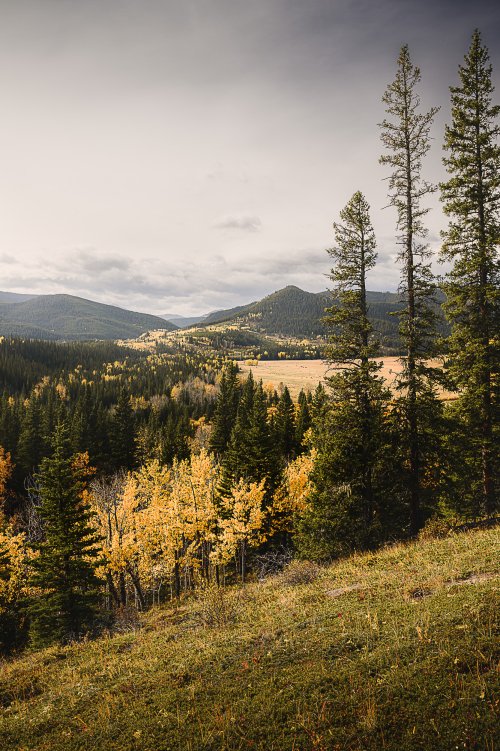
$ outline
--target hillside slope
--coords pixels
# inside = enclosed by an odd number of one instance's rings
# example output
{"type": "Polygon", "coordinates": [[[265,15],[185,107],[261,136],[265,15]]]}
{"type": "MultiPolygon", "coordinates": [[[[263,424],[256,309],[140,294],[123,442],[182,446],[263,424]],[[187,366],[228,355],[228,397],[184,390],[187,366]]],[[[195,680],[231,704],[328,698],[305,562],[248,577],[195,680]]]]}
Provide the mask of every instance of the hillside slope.
{"type": "MultiPolygon", "coordinates": [[[[219,323],[228,323],[250,329],[264,334],[302,338],[313,338],[326,334],[322,321],[325,309],[333,304],[330,292],[311,293],[290,285],[248,305],[212,313],[199,325],[204,326],[219,323]]],[[[399,318],[395,314],[404,306],[398,293],[367,291],[368,315],[373,325],[375,334],[379,340],[386,355],[400,350],[399,329],[399,318]]],[[[437,309],[440,320],[439,327],[444,331],[444,320],[438,304],[437,309]]],[[[438,300],[442,301],[442,295],[438,292],[438,300]]]]}
{"type": "Polygon", "coordinates": [[[0,303],[10,303],[23,302],[34,298],[37,295],[30,294],[14,293],[12,292],[0,291],[0,303]]]}
{"type": "Polygon", "coordinates": [[[205,595],[151,611],[141,618],[142,625],[129,620],[127,632],[90,643],[38,652],[4,665],[0,685],[0,747],[6,751],[102,751],[188,751],[332,751],[418,751],[483,750],[496,748],[499,676],[497,670],[500,613],[498,593],[498,528],[388,548],[376,554],[352,557],[325,569],[295,563],[281,575],[240,589],[209,590],[205,595]]]}
{"type": "Polygon", "coordinates": [[[0,303],[0,335],[7,335],[54,340],[77,340],[133,338],[151,329],[175,330],[175,325],[159,317],[130,311],[114,306],[99,303],[70,295],[58,294],[56,295],[42,295],[22,302],[0,303]]]}

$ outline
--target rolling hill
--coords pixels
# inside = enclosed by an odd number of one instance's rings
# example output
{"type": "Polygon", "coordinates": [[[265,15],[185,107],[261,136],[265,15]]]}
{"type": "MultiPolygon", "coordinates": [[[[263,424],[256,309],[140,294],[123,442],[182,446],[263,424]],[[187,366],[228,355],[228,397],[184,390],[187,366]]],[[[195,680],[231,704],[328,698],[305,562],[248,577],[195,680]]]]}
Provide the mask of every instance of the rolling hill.
{"type": "MultiPolygon", "coordinates": [[[[329,291],[314,293],[305,291],[295,286],[288,286],[248,305],[219,311],[207,316],[198,326],[205,326],[223,323],[229,323],[261,333],[302,338],[314,338],[326,334],[325,329],[321,321],[325,308],[333,304],[329,291]]],[[[367,291],[369,314],[377,336],[384,350],[389,353],[399,348],[398,317],[394,315],[404,305],[398,293],[388,292],[375,292],[367,291]]]]}
{"type": "Polygon", "coordinates": [[[7,335],[50,340],[98,340],[134,338],[151,329],[173,330],[177,328],[174,324],[156,316],[139,313],[65,294],[42,295],[15,302],[0,302],[0,335],[7,335]]]}

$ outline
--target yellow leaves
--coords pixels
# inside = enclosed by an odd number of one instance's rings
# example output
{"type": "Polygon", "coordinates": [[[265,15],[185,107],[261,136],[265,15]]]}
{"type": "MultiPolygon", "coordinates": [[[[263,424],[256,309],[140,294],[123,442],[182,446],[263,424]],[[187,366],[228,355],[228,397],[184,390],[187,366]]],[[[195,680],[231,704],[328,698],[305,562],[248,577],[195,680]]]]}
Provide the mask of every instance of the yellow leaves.
{"type": "Polygon", "coordinates": [[[26,595],[30,593],[28,585],[28,571],[29,563],[34,554],[27,545],[24,534],[16,534],[10,524],[6,529],[0,532],[0,560],[3,574],[0,578],[0,611],[17,601],[21,595],[26,595]]]}
{"type": "MultiPolygon", "coordinates": [[[[188,459],[180,461],[176,459],[171,466],[164,466],[157,459],[149,461],[136,471],[123,477],[111,491],[99,486],[99,480],[93,483],[94,493],[92,504],[96,512],[103,547],[104,571],[113,576],[130,573],[132,569],[143,585],[150,587],[160,580],[167,580],[180,570],[188,571],[195,577],[209,565],[226,564],[248,548],[260,545],[269,535],[291,527],[293,518],[305,509],[310,488],[310,475],[315,461],[315,453],[297,458],[286,467],[283,485],[275,494],[272,506],[265,508],[266,480],[256,483],[241,479],[232,486],[227,497],[220,497],[221,469],[215,458],[203,445],[188,459]]],[[[206,421],[200,420],[197,428],[203,430],[206,421]]]]}
{"type": "Polygon", "coordinates": [[[265,494],[265,478],[259,483],[247,483],[241,478],[238,483],[232,487],[230,496],[223,500],[223,517],[219,522],[219,531],[215,548],[212,553],[212,560],[217,563],[226,563],[234,557],[239,547],[243,543],[250,545],[257,545],[265,540],[264,528],[265,514],[263,507],[263,501],[265,494]]]}
{"type": "Polygon", "coordinates": [[[273,532],[283,530],[291,531],[294,517],[303,513],[307,507],[307,501],[311,488],[311,475],[318,452],[313,448],[310,453],[299,456],[286,466],[283,484],[276,490],[271,511],[272,520],[271,520],[273,532]]]}
{"type": "Polygon", "coordinates": [[[63,383],[59,382],[55,385],[55,390],[57,395],[62,401],[66,401],[68,398],[68,392],[66,387],[63,383]]]}
{"type": "Polygon", "coordinates": [[[0,447],[0,509],[5,496],[6,485],[9,478],[12,472],[13,466],[11,459],[10,453],[6,452],[3,447],[0,447]]]}

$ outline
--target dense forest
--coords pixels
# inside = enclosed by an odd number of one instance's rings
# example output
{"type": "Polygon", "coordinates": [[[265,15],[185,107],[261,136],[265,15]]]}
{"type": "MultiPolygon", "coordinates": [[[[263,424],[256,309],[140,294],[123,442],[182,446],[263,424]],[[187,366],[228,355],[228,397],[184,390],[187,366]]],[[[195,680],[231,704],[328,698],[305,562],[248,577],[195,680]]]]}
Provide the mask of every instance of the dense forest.
{"type": "MultiPolygon", "coordinates": [[[[439,284],[432,274],[425,225],[425,197],[436,189],[423,178],[423,160],[430,147],[430,128],[437,109],[422,112],[419,97],[420,73],[403,46],[394,79],[383,96],[387,117],[381,125],[382,165],[388,171],[389,201],[396,211],[400,289],[395,314],[403,370],[391,392],[379,374],[384,344],[369,309],[394,303],[368,299],[365,277],[378,260],[369,204],[360,190],[353,193],[334,225],[330,297],[317,297],[328,338],[327,355],[334,372],[313,394],[301,392],[295,404],[286,386],[266,389],[251,376],[244,381],[223,346],[201,352],[158,348],[154,354],[106,343],[64,344],[9,338],[0,342],[0,497],[0,649],[5,652],[75,640],[111,629],[118,613],[180,598],[201,587],[244,581],[271,559],[278,566],[292,555],[321,562],[445,528],[450,524],[493,518],[498,513],[499,303],[500,149],[497,144],[499,108],[491,103],[492,87],[488,54],[477,31],[460,72],[460,85],[452,89],[452,123],[446,128],[445,163],[450,178],[440,186],[445,212],[451,218],[441,251],[452,269],[439,284]],[[439,317],[439,288],[445,293],[446,328],[439,317]],[[446,403],[438,396],[438,386],[444,384],[456,397],[446,403]],[[437,353],[445,358],[442,371],[428,364],[437,353]]],[[[272,301],[245,313],[250,318],[273,314],[272,301]]],[[[291,334],[296,322],[289,316],[291,334]]]]}

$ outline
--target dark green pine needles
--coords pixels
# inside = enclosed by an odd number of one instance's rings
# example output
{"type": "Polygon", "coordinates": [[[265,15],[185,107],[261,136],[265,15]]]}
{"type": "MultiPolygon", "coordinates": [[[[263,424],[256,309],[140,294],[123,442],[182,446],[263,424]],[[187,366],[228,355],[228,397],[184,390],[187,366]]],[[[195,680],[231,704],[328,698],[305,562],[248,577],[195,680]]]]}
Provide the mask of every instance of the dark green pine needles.
{"type": "Polygon", "coordinates": [[[31,638],[34,646],[42,646],[51,643],[65,643],[81,637],[95,628],[100,583],[95,572],[97,562],[97,538],[92,523],[92,515],[83,493],[85,487],[82,471],[71,454],[67,427],[59,423],[54,435],[52,456],[43,459],[37,476],[40,498],[40,512],[44,533],[43,540],[36,546],[39,555],[33,562],[32,586],[40,589],[31,606],[31,638]]]}
{"type": "Polygon", "coordinates": [[[498,143],[500,106],[492,104],[492,72],[487,49],[481,42],[481,35],[476,30],[463,66],[459,67],[460,86],[451,88],[452,122],[446,127],[444,147],[447,153],[444,162],[450,178],[440,186],[445,213],[450,217],[449,227],[443,234],[442,258],[453,264],[444,284],[447,297],[445,309],[453,330],[448,342],[449,370],[460,392],[458,407],[466,425],[467,448],[465,453],[470,472],[467,494],[471,496],[472,510],[478,514],[498,511],[498,423],[500,371],[500,267],[499,258],[500,230],[500,147],[498,143]]]}

